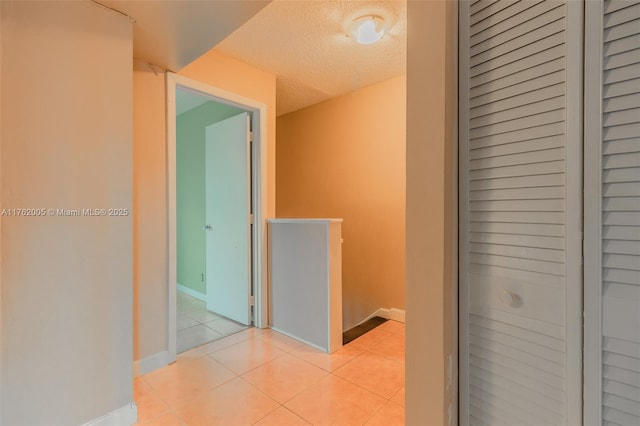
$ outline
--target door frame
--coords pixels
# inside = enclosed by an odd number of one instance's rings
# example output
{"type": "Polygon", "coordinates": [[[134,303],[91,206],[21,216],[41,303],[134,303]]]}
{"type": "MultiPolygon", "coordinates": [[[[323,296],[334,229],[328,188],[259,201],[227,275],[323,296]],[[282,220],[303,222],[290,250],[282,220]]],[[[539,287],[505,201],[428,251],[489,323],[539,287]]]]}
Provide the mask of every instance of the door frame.
{"type": "Polygon", "coordinates": [[[167,223],[168,313],[168,347],[170,363],[176,361],[177,349],[177,261],[176,214],[176,89],[182,89],[209,98],[213,101],[243,109],[251,115],[252,122],[253,142],[251,146],[253,160],[251,166],[252,170],[251,195],[254,207],[252,261],[252,273],[254,304],[254,327],[263,328],[268,326],[268,294],[266,233],[267,203],[267,165],[266,152],[267,122],[267,106],[263,103],[226,90],[203,83],[171,72],[167,72],[166,85],[167,105],[167,223]]]}

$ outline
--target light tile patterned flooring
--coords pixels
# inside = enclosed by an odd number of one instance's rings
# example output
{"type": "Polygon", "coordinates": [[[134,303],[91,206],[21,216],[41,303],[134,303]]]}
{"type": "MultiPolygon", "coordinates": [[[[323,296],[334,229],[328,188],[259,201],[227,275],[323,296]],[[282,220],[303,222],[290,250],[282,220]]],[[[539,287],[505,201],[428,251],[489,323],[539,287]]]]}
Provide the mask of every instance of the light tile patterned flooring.
{"type": "Polygon", "coordinates": [[[134,384],[134,397],[138,407],[139,425],[262,425],[282,426],[293,425],[380,425],[389,426],[404,425],[404,375],[405,327],[403,323],[388,321],[333,353],[328,354],[271,330],[250,328],[180,354],[176,363],[135,379],[134,384]]]}
{"type": "Polygon", "coordinates": [[[219,339],[247,328],[246,326],[206,310],[205,302],[184,293],[178,291],[177,296],[177,352],[181,353],[187,350],[219,339]]]}

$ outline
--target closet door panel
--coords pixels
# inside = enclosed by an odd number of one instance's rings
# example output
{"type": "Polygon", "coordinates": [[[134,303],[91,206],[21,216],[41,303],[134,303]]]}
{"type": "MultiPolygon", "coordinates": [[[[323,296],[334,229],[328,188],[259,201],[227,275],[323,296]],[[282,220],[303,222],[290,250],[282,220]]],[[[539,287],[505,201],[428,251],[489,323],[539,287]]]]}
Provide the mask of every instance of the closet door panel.
{"type": "MultiPolygon", "coordinates": [[[[575,202],[581,191],[581,119],[581,105],[575,89],[580,87],[581,69],[574,65],[575,53],[582,50],[581,40],[571,36],[576,31],[581,32],[581,5],[571,1],[482,1],[460,3],[460,281],[460,400],[461,424],[563,425],[580,421],[581,405],[580,319],[573,308],[580,310],[580,254],[581,204],[575,202]]],[[[621,115],[617,119],[630,123],[629,117],[621,115]]],[[[611,219],[629,220],[612,215],[611,219]]]]}
{"type": "MultiPolygon", "coordinates": [[[[610,73],[622,74],[619,70],[625,70],[624,80],[602,85],[603,101],[601,150],[603,170],[617,170],[626,171],[625,175],[619,174],[616,182],[602,182],[602,200],[601,226],[603,231],[601,260],[602,274],[601,288],[602,304],[602,368],[613,367],[640,375],[640,253],[640,208],[629,203],[628,199],[640,196],[640,71],[638,67],[640,63],[640,2],[624,2],[607,0],[605,4],[603,19],[604,42],[600,48],[602,52],[602,80],[611,81],[610,73]],[[624,239],[608,232],[609,228],[624,231],[624,239]],[[615,207],[626,203],[628,207],[623,210],[615,207]]],[[[623,383],[616,379],[603,377],[601,395],[603,419],[618,419],[625,424],[640,424],[640,387],[623,383]]]]}
{"type": "Polygon", "coordinates": [[[589,424],[640,425],[640,1],[607,0],[587,3],[587,54],[585,95],[586,105],[585,160],[587,164],[585,179],[592,189],[585,200],[585,299],[587,303],[585,310],[585,418],[589,424]]]}

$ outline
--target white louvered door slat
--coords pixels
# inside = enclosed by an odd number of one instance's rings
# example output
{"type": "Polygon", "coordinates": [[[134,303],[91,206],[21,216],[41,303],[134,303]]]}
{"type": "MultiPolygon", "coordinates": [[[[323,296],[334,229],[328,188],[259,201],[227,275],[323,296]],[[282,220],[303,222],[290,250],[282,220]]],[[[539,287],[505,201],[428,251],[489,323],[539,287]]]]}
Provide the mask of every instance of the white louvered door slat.
{"type": "MultiPolygon", "coordinates": [[[[582,203],[581,146],[582,5],[575,1],[546,0],[460,2],[460,370],[460,421],[462,425],[578,425],[581,421],[581,294],[580,259],[582,203]]],[[[617,141],[621,133],[634,131],[633,111],[619,109],[633,100],[612,98],[611,110],[617,112],[609,118],[611,142],[617,141]]],[[[629,52],[620,32],[614,33],[616,57],[610,62],[613,72],[628,65],[629,52]]],[[[617,224],[635,221],[623,211],[611,211],[608,220],[617,224]]],[[[618,76],[611,95],[626,89],[628,79],[618,76]]],[[[634,148],[622,143],[611,151],[625,154],[634,148]]],[[[610,162],[612,171],[630,161],[626,158],[610,162]]],[[[629,410],[634,407],[612,398],[612,404],[629,410]]],[[[629,248],[611,246],[621,251],[629,248]]]]}
{"type": "Polygon", "coordinates": [[[593,188],[585,200],[586,241],[585,246],[586,277],[585,282],[585,382],[585,418],[591,424],[640,425],[640,0],[606,0],[587,3],[587,57],[585,99],[587,125],[585,144],[586,180],[593,188]]]}

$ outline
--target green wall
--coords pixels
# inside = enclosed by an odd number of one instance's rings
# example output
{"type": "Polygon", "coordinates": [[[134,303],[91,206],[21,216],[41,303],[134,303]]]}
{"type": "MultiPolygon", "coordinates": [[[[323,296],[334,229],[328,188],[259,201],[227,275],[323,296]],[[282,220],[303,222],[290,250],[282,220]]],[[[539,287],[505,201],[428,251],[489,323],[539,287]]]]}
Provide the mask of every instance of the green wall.
{"type": "Polygon", "coordinates": [[[204,295],[206,291],[205,283],[202,278],[205,273],[205,234],[203,230],[205,213],[205,130],[207,126],[243,112],[237,108],[211,101],[178,116],[176,126],[177,138],[176,179],[177,189],[176,193],[177,217],[177,283],[204,295]]]}

